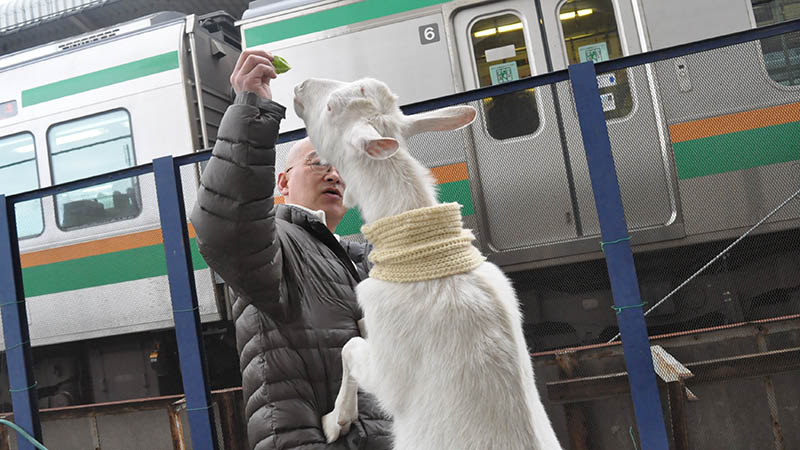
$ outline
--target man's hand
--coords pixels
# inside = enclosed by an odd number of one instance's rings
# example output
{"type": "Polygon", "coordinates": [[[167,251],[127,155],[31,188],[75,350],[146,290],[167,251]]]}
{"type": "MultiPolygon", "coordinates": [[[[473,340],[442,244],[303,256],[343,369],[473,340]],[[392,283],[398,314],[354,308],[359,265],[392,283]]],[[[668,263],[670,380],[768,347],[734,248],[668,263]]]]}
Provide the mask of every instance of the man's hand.
{"type": "Polygon", "coordinates": [[[273,57],[271,53],[261,50],[245,50],[241,54],[234,69],[230,78],[231,85],[237,94],[243,91],[253,92],[266,99],[272,99],[272,92],[269,84],[271,79],[278,77],[272,63],[273,57]]]}

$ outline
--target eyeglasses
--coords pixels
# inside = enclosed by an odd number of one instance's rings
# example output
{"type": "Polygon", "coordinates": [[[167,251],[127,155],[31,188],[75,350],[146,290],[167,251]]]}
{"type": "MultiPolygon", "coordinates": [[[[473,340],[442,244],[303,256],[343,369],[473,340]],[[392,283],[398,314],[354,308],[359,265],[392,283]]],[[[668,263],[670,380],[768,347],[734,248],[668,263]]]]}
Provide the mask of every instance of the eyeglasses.
{"type": "MultiPolygon", "coordinates": [[[[316,152],[310,152],[304,160],[304,164],[309,167],[315,173],[319,175],[326,174],[332,170],[332,165],[323,163],[321,159],[316,152]]],[[[288,168],[284,171],[287,173],[293,168],[297,166],[296,165],[288,168]]]]}

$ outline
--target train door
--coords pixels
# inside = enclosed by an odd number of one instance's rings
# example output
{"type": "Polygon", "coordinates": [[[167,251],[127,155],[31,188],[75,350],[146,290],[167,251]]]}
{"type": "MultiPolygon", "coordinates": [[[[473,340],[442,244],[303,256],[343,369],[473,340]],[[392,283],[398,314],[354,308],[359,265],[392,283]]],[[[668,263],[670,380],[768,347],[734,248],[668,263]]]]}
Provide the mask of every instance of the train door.
{"type": "MultiPolygon", "coordinates": [[[[651,68],[641,66],[597,75],[598,85],[605,114],[629,230],[638,230],[633,240],[640,243],[684,236],[684,231],[680,220],[676,185],[671,154],[665,138],[665,129],[657,101],[651,68]]],[[[547,43],[555,71],[570,65],[591,60],[599,62],[640,51],[634,12],[629,3],[616,0],[540,0],[547,43]]],[[[568,85],[559,85],[558,91],[565,131],[564,135],[571,164],[579,213],[580,233],[585,236],[597,236],[600,231],[586,160],[573,100],[568,85]]]]}
{"type": "MultiPolygon", "coordinates": [[[[482,246],[493,255],[498,263],[504,264],[545,257],[536,253],[546,244],[574,240],[577,236],[570,183],[551,88],[547,86],[485,99],[478,104],[479,115],[472,127],[475,149],[470,173],[478,198],[482,246]]],[[[465,89],[473,89],[548,72],[545,48],[539,36],[538,19],[534,3],[530,1],[508,0],[458,10],[453,17],[455,37],[465,89]]]]}

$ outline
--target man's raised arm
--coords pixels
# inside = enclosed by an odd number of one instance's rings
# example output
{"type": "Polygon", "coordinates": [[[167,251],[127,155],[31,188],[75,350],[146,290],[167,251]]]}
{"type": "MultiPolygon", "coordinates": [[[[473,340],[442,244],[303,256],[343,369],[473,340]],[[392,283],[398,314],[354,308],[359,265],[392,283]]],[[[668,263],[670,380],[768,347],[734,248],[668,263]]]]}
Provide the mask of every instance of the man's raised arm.
{"type": "Polygon", "coordinates": [[[273,207],[273,194],[275,186],[275,148],[280,122],[286,109],[271,100],[269,81],[276,76],[271,63],[272,55],[262,51],[244,51],[230,79],[237,94],[235,101],[227,110],[222,120],[211,158],[203,172],[195,206],[191,214],[191,221],[196,231],[199,249],[209,266],[223,278],[236,293],[266,312],[278,304],[281,278],[282,256],[275,226],[273,207]]]}

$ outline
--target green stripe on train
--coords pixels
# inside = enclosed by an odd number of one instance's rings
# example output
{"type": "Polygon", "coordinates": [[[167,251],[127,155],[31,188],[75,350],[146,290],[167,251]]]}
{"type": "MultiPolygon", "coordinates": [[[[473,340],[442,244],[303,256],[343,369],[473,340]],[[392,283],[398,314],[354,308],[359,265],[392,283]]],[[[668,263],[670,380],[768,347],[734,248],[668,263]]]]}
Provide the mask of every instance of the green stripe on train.
{"type": "MultiPolygon", "coordinates": [[[[23,270],[23,282],[26,298],[49,294],[148,278],[166,275],[167,271],[163,244],[153,245],[106,254],[96,255],[72,260],[25,268],[23,270]]],[[[208,267],[198,251],[195,239],[190,239],[193,265],[196,271],[208,267]]]]}
{"type": "MultiPolygon", "coordinates": [[[[166,275],[166,263],[163,244],[143,247],[31,267],[23,268],[23,282],[27,298],[56,293],[166,275]]],[[[462,216],[475,214],[468,180],[439,184],[439,199],[443,202],[458,202],[463,205],[462,216]]],[[[360,234],[360,228],[363,223],[359,212],[355,209],[351,209],[346,214],[336,231],[340,235],[360,234]]],[[[196,239],[190,239],[193,265],[196,271],[208,267],[197,249],[196,239]]]]}
{"type": "MultiPolygon", "coordinates": [[[[462,180],[438,185],[439,191],[439,200],[442,202],[459,202],[462,206],[462,216],[468,216],[474,214],[474,209],[468,180],[462,180]]],[[[363,224],[363,220],[359,212],[355,207],[348,210],[340,223],[335,230],[337,234],[343,236],[360,233],[360,229],[363,224]]]]}
{"type": "Polygon", "coordinates": [[[88,91],[94,89],[178,68],[179,66],[178,51],[173,51],[162,54],[78,76],[22,91],[22,106],[26,107],[63,97],[88,91]]]}
{"type": "Polygon", "coordinates": [[[672,143],[679,180],[746,169],[778,163],[800,160],[800,122],[793,122],[784,124],[737,132],[676,143],[672,143]]]}
{"type": "Polygon", "coordinates": [[[246,47],[250,48],[263,44],[326,30],[425,7],[447,3],[452,0],[362,0],[362,1],[334,8],[303,16],[296,17],[281,21],[266,24],[245,30],[246,47]]]}

